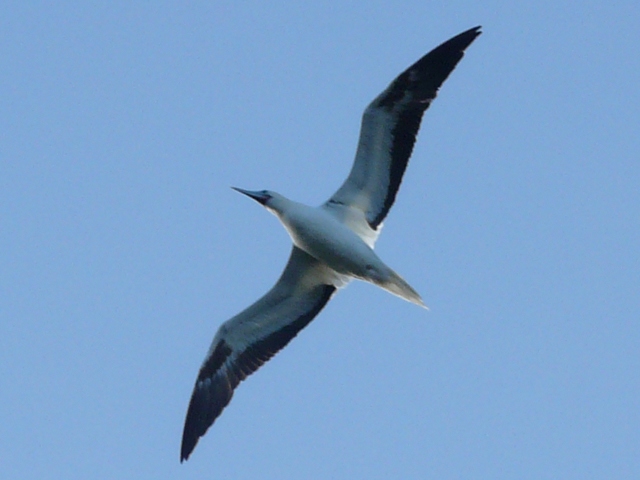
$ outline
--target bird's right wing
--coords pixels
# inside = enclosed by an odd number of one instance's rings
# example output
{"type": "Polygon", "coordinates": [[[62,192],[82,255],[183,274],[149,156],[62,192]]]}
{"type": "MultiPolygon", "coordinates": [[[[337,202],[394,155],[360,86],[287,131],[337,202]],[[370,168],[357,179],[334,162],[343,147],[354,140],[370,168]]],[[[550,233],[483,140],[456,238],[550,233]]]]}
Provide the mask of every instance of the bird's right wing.
{"type": "Polygon", "coordinates": [[[229,402],[237,385],[290,342],[323,308],[337,289],[348,282],[348,278],[338,274],[300,249],[294,246],[287,264],[279,280],[269,292],[249,307],[223,324],[217,332],[197,377],[185,421],[181,450],[181,461],[186,460],[198,442],[229,402]]]}
{"type": "Polygon", "coordinates": [[[465,50],[481,32],[479,27],[474,27],[452,38],[429,52],[397,77],[365,110],[362,120],[359,142],[354,163],[347,179],[340,188],[325,205],[332,210],[348,208],[360,210],[372,230],[376,232],[393,204],[414,146],[423,114],[435,98],[440,87],[462,58],[465,50]]]}

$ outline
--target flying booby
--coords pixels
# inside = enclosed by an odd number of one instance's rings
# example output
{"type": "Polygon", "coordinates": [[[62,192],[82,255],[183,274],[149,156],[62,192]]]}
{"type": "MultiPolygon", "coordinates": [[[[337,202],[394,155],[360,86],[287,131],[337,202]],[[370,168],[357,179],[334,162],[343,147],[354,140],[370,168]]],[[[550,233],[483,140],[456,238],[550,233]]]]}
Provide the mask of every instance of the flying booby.
{"type": "Polygon", "coordinates": [[[413,288],[378,257],[373,249],[385,218],[393,204],[414,145],[423,114],[435,98],[440,87],[462,58],[465,50],[481,32],[478,26],[452,38],[425,55],[396,78],[364,111],[355,161],[346,180],[328,201],[318,207],[305,206],[269,190],[252,191],[235,188],[264,206],[267,210],[276,215],[291,237],[293,245],[288,263],[276,284],[259,300],[220,326],[198,373],[186,416],[181,445],[181,462],[188,459],[199,440],[229,403],[237,385],[284,347],[320,312],[337,290],[355,278],[370,282],[410,302],[425,307],[422,299],[413,288]]]}

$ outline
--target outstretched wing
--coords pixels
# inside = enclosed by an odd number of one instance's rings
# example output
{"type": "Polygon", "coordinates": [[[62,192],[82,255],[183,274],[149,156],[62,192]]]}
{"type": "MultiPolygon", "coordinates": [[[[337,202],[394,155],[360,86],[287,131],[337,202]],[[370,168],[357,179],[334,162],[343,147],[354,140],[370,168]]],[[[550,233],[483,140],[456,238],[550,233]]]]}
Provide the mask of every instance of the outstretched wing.
{"type": "Polygon", "coordinates": [[[285,346],[320,312],[338,288],[344,285],[349,279],[338,274],[303,251],[294,246],[287,264],[279,280],[269,292],[249,307],[223,324],[217,332],[207,355],[199,371],[187,412],[183,433],[181,451],[181,462],[187,459],[199,441],[230,401],[237,385],[285,346]]]}
{"type": "Polygon", "coordinates": [[[369,227],[376,231],[393,204],[412,151],[423,114],[436,96],[438,90],[463,56],[465,50],[481,32],[479,27],[475,27],[452,38],[428,53],[396,78],[366,109],[363,115],[359,142],[354,163],[346,181],[327,203],[327,207],[343,206],[356,208],[363,212],[369,227]]]}

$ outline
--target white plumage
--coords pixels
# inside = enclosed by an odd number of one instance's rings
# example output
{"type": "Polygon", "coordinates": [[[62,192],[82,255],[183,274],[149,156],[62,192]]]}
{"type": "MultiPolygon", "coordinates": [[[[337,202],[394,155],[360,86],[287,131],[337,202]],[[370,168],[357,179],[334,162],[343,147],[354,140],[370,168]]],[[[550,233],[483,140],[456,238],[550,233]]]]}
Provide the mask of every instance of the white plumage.
{"type": "Polygon", "coordinates": [[[423,114],[435,97],[439,88],[463,56],[464,51],[480,33],[480,27],[475,27],[454,37],[428,53],[396,78],[365,110],[354,164],[345,182],[326,203],[318,207],[311,207],[292,201],[275,192],[236,190],[256,200],[277,216],[292,238],[293,248],[288,262],[280,278],[271,290],[251,306],[221,325],[198,374],[184,425],[180,461],[186,460],[198,442],[229,402],[237,385],[281,349],[320,312],[335,292],[354,278],[371,282],[410,302],[424,306],[421,298],[414,289],[378,257],[373,248],[385,217],[393,204],[412,151],[423,114]]]}

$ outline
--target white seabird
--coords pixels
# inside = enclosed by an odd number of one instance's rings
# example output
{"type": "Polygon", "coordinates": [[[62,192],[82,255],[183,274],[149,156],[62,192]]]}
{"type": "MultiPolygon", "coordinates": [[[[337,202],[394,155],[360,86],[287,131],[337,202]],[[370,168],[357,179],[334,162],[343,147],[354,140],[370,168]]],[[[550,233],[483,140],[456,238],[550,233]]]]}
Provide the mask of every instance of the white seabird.
{"type": "Polygon", "coordinates": [[[416,291],[377,256],[373,248],[383,222],[394,201],[414,145],[423,114],[435,97],[439,88],[462,58],[465,50],[481,32],[478,26],[452,38],[428,53],[396,78],[365,110],[354,164],[345,182],[327,202],[318,207],[311,207],[292,201],[275,192],[235,189],[259,202],[278,217],[292,238],[293,246],[288,263],[274,287],[255,303],[220,326],[197,376],[186,417],[181,445],[181,461],[186,461],[198,442],[229,402],[237,385],[281,349],[320,312],[335,292],[354,278],[370,282],[406,300],[424,307],[424,303],[416,291]]]}

